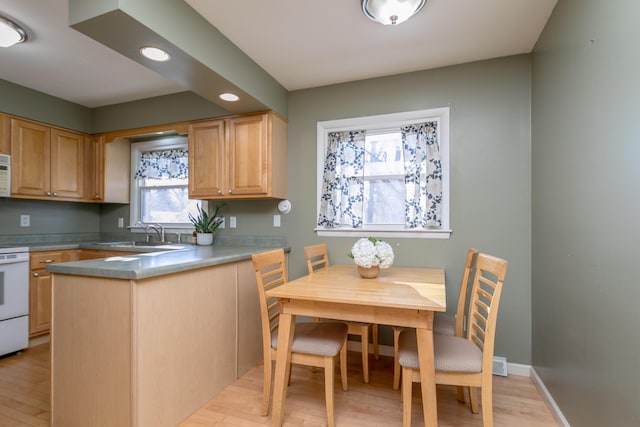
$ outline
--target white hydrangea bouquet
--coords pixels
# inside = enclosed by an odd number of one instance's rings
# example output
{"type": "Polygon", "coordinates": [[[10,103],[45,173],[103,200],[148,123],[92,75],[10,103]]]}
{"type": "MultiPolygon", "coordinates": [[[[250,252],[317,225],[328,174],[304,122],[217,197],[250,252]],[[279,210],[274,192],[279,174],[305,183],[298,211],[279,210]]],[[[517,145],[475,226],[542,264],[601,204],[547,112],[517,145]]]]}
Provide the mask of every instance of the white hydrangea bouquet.
{"type": "Polygon", "coordinates": [[[365,268],[377,267],[384,269],[391,267],[394,259],[394,253],[392,247],[387,243],[370,236],[369,238],[361,238],[354,244],[348,256],[353,259],[357,266],[365,268]]]}

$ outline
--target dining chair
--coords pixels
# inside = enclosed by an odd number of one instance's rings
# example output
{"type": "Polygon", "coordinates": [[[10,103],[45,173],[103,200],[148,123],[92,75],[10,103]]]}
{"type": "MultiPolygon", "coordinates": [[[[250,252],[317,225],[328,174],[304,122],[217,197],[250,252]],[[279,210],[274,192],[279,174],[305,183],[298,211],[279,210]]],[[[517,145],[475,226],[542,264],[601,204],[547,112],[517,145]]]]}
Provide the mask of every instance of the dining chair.
{"type": "MultiPolygon", "coordinates": [[[[328,426],[335,426],[334,403],[334,391],[335,359],[339,356],[342,389],[347,391],[347,348],[346,344],[348,327],[344,322],[305,322],[296,324],[291,349],[291,363],[320,368],[324,368],[325,392],[328,426]]],[[[276,360],[277,350],[279,313],[278,299],[267,297],[266,291],[286,283],[288,279],[284,250],[280,248],[251,255],[256,277],[260,303],[262,331],[264,372],[262,405],[261,412],[263,416],[268,416],[272,382],[272,362],[276,360]]],[[[287,370],[285,383],[290,381],[291,364],[287,370]]]]}
{"type": "MultiPolygon", "coordinates": [[[[348,327],[348,334],[360,336],[362,357],[363,379],[365,383],[369,383],[368,351],[369,335],[369,330],[372,325],[369,323],[350,321],[345,321],[348,327]]],[[[313,274],[317,270],[325,268],[329,266],[329,262],[327,245],[323,243],[304,247],[304,252],[309,274],[313,274]]],[[[373,329],[373,339],[374,357],[378,358],[378,338],[377,327],[373,329]]],[[[320,319],[323,321],[326,319],[320,319]]]]}
{"type": "MultiPolygon", "coordinates": [[[[470,299],[467,319],[467,337],[445,335],[433,335],[434,351],[435,383],[468,387],[472,413],[479,413],[477,388],[481,389],[483,423],[484,427],[493,427],[492,386],[492,374],[496,323],[500,299],[508,261],[486,254],[480,253],[477,257],[475,272],[470,299]]],[[[419,365],[415,330],[408,330],[401,333],[399,341],[399,360],[402,370],[403,427],[408,427],[411,423],[412,382],[420,382],[419,365]]],[[[464,393],[461,400],[464,404],[464,393]]]]}
{"type": "MultiPolygon", "coordinates": [[[[467,254],[458,299],[456,312],[455,316],[444,313],[435,313],[434,318],[433,333],[440,335],[452,335],[464,337],[464,324],[467,296],[468,294],[470,274],[474,264],[478,251],[474,248],[469,248],[467,254]]],[[[394,366],[393,389],[398,390],[400,383],[400,372],[401,372],[398,355],[398,342],[400,333],[407,328],[399,327],[394,327],[394,366]]],[[[459,399],[464,399],[463,392],[461,386],[458,391],[459,395],[459,399]]]]}

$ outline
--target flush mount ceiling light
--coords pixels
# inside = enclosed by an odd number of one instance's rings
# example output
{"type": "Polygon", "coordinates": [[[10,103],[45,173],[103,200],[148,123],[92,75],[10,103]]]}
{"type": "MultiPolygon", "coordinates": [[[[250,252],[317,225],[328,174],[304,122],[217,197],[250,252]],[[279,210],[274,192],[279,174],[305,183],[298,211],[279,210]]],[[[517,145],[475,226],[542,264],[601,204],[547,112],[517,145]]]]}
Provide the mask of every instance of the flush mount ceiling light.
{"type": "Polygon", "coordinates": [[[219,95],[219,98],[226,101],[234,102],[239,100],[239,97],[236,95],[232,93],[223,93],[219,95]]]}
{"type": "Polygon", "coordinates": [[[9,47],[15,44],[24,42],[27,38],[26,32],[19,26],[12,21],[7,18],[0,16],[0,47],[9,47]]]}
{"type": "Polygon", "coordinates": [[[155,47],[147,46],[140,48],[140,54],[149,59],[154,61],[163,62],[167,61],[171,58],[168,52],[167,52],[162,49],[155,47]]]}
{"type": "Polygon", "coordinates": [[[385,25],[396,25],[407,20],[419,11],[425,4],[427,0],[362,0],[362,10],[367,17],[375,21],[385,25]]]}

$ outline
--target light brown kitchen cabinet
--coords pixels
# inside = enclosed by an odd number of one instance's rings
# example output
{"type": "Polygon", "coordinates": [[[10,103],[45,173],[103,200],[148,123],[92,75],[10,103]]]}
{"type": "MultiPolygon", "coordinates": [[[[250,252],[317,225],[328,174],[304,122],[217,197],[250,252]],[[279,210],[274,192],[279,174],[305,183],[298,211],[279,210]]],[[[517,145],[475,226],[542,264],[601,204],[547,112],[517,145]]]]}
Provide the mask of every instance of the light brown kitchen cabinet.
{"type": "Polygon", "coordinates": [[[10,118],[5,114],[0,113],[0,154],[4,154],[9,155],[11,154],[11,149],[10,130],[11,126],[10,122],[10,118]]]}
{"type": "Polygon", "coordinates": [[[34,252],[30,254],[29,316],[29,329],[30,337],[49,333],[51,324],[52,301],[51,282],[51,274],[46,271],[46,266],[50,264],[83,260],[102,258],[113,256],[123,256],[135,254],[138,252],[111,251],[80,249],[71,249],[69,250],[34,252]]]}
{"type": "Polygon", "coordinates": [[[84,134],[56,128],[30,121],[15,118],[11,118],[11,140],[12,172],[11,193],[12,197],[79,201],[85,197],[84,190],[85,167],[84,148],[84,134]]]}
{"type": "Polygon", "coordinates": [[[93,202],[108,203],[130,203],[130,141],[126,139],[119,139],[106,142],[104,135],[91,135],[86,137],[86,189],[86,199],[93,202]]]}
{"type": "Polygon", "coordinates": [[[29,296],[29,332],[31,337],[34,336],[48,333],[50,329],[51,319],[51,274],[45,270],[47,265],[62,262],[63,258],[63,251],[34,252],[30,256],[30,273],[29,296]]]}
{"type": "Polygon", "coordinates": [[[286,198],[286,159],[287,123],[285,119],[273,112],[260,113],[226,117],[209,121],[192,123],[189,127],[189,197],[205,199],[241,199],[286,198]]]}

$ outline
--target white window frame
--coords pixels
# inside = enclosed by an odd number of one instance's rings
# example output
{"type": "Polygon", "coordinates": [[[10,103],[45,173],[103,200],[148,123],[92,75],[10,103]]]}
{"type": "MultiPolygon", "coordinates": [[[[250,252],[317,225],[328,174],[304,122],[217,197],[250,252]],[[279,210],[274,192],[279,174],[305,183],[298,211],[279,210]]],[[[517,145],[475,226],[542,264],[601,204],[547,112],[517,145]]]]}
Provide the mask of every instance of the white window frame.
{"type": "MultiPolygon", "coordinates": [[[[178,148],[188,148],[188,141],[183,137],[171,137],[131,143],[131,169],[130,178],[131,182],[130,189],[130,221],[129,228],[131,232],[138,233],[145,233],[144,228],[136,224],[141,220],[140,213],[140,194],[138,180],[134,178],[139,164],[142,153],[153,150],[168,150],[178,148]]],[[[161,224],[165,226],[165,233],[185,233],[194,231],[193,225],[189,223],[174,223],[170,224],[161,224]]],[[[204,200],[198,201],[203,209],[208,210],[208,201],[204,200]]]]}
{"type": "Polygon", "coordinates": [[[328,144],[328,136],[329,132],[356,130],[376,131],[435,120],[439,121],[439,139],[442,170],[443,175],[442,180],[443,201],[442,208],[442,229],[410,229],[406,230],[383,226],[365,226],[361,229],[343,228],[328,228],[316,226],[315,230],[318,236],[323,237],[339,236],[352,237],[369,237],[373,234],[380,238],[411,238],[448,239],[452,231],[450,225],[450,192],[449,188],[450,178],[449,149],[450,141],[450,107],[361,117],[317,122],[317,195],[316,224],[320,211],[325,157],[328,144]]]}

